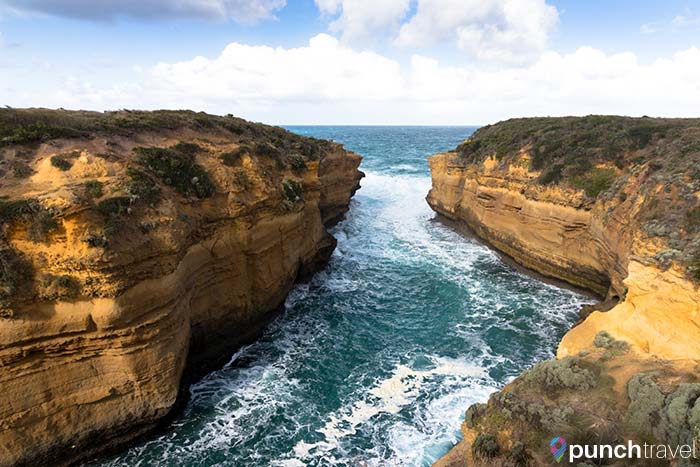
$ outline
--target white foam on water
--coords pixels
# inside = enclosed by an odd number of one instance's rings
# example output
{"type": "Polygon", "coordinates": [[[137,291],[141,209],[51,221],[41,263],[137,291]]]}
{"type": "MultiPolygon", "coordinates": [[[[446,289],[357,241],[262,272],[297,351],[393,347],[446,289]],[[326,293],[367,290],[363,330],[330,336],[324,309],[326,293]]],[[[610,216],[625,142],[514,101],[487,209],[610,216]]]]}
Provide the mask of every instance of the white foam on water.
{"type": "MultiPolygon", "coordinates": [[[[503,330],[518,330],[510,320],[519,301],[542,310],[532,321],[524,320],[528,331],[541,337],[533,359],[549,357],[556,339],[549,324],[566,318],[582,299],[578,295],[550,287],[502,266],[497,255],[487,248],[430,219],[435,215],[424,200],[431,184],[428,176],[391,176],[369,172],[346,220],[332,230],[339,242],[328,269],[316,275],[310,283],[296,286],[287,299],[288,314],[271,325],[265,335],[275,337],[240,349],[221,372],[214,372],[191,388],[191,401],[180,424],[187,435],[177,434],[177,429],[131,449],[129,456],[110,465],[152,465],[139,459],[151,449],[160,454],[160,464],[169,465],[203,459],[226,459],[223,465],[271,465],[279,467],[325,466],[428,466],[460,437],[459,428],[465,409],[474,402],[483,401],[505,381],[493,381],[488,372],[510,361],[510,356],[493,352],[483,336],[489,326],[503,330]],[[375,355],[377,371],[389,362],[398,362],[368,385],[360,372],[369,370],[364,367],[352,371],[344,391],[339,391],[340,403],[329,408],[309,398],[305,381],[293,377],[295,368],[310,374],[317,370],[304,367],[334,339],[334,322],[314,310],[301,313],[293,310],[320,294],[357,297],[370,291],[376,299],[392,298],[382,290],[388,284],[369,282],[365,275],[352,274],[353,268],[369,266],[379,270],[387,264],[394,268],[425,267],[464,294],[470,305],[464,308],[464,320],[450,330],[470,351],[469,358],[457,359],[425,354],[421,365],[405,363],[413,349],[392,349],[391,336],[387,336],[387,356],[375,355]],[[493,286],[501,273],[527,293],[499,297],[493,290],[511,291],[493,286]],[[483,273],[483,265],[494,266],[495,274],[483,273]],[[206,409],[204,416],[195,409],[206,409]]],[[[367,309],[334,308],[356,323],[365,323],[367,309]]],[[[412,303],[401,303],[394,312],[398,313],[412,303]]]]}
{"type": "MultiPolygon", "coordinates": [[[[417,370],[403,364],[397,365],[389,377],[376,382],[374,386],[365,390],[364,395],[330,415],[325,425],[316,431],[324,435],[324,440],[314,443],[298,442],[294,449],[294,460],[305,462],[323,456],[334,464],[343,464],[347,461],[342,454],[328,457],[331,451],[344,452],[340,448],[344,438],[355,435],[360,426],[372,424],[375,417],[380,414],[395,415],[414,402],[418,397],[430,394],[436,382],[429,380],[434,377],[441,377],[442,383],[451,387],[458,381],[464,388],[464,392],[450,393],[430,403],[426,416],[431,413],[430,419],[420,421],[426,426],[430,426],[434,433],[426,434],[398,418],[380,429],[390,433],[390,445],[386,447],[392,453],[390,457],[373,457],[367,454],[356,459],[369,465],[409,465],[406,461],[414,461],[423,456],[425,442],[445,437],[444,431],[455,431],[464,407],[456,404],[466,403],[465,392],[473,398],[477,394],[481,397],[494,389],[482,383],[487,377],[484,368],[462,360],[437,357],[429,357],[435,367],[417,370]],[[412,435],[421,440],[418,444],[404,442],[412,435]]],[[[454,434],[448,440],[456,441],[454,434]]]]}

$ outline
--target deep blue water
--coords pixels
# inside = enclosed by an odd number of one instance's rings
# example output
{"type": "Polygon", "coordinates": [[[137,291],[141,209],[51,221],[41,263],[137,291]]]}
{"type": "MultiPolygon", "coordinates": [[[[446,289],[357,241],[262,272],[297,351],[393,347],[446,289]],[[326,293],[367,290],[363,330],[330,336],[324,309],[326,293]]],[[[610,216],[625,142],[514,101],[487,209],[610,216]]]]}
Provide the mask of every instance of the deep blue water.
{"type": "Polygon", "coordinates": [[[438,222],[424,200],[430,186],[426,156],[457,146],[474,128],[436,127],[289,127],[294,132],[343,142],[346,147],[364,156],[362,169],[367,173],[346,220],[332,231],[340,242],[328,267],[308,284],[297,286],[288,299],[286,313],[271,325],[257,342],[240,350],[227,367],[212,373],[191,388],[192,397],[186,409],[169,431],[156,435],[103,464],[112,466],[155,465],[222,466],[429,466],[460,438],[459,427],[465,409],[474,402],[487,400],[488,394],[537,361],[553,356],[557,342],[576,319],[578,307],[588,299],[575,293],[536,281],[503,263],[496,254],[474,240],[464,238],[438,222]]]}

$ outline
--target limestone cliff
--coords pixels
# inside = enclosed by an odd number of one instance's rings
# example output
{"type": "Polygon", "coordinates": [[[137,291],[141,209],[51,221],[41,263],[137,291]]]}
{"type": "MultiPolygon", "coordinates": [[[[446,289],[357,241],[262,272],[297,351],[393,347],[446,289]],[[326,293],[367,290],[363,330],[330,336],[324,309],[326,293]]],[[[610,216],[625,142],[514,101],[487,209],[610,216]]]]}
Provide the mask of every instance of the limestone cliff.
{"type": "Polygon", "coordinates": [[[151,428],[175,407],[184,381],[224,361],[245,340],[255,336],[283,302],[294,282],[323,266],[336,245],[325,227],[342,218],[363,174],[357,169],[362,158],[333,143],[301,137],[280,129],[233,118],[181,111],[95,113],[33,110],[0,110],[0,195],[0,305],[0,465],[55,465],[58,460],[76,460],[134,437],[151,428]]]}
{"type": "Polygon", "coordinates": [[[582,118],[517,119],[482,128],[454,151],[430,158],[433,186],[427,199],[433,210],[470,228],[485,241],[523,265],[541,273],[593,291],[606,299],[599,306],[582,311],[582,321],[564,336],[557,353],[558,360],[539,365],[490,398],[488,406],[471,407],[464,426],[465,440],[438,465],[457,465],[502,462],[510,464],[547,462],[547,442],[555,435],[567,435],[572,439],[658,439],[666,442],[694,436],[690,426],[663,428],[664,417],[679,388],[698,394],[683,401],[689,412],[700,410],[695,404],[700,388],[695,382],[700,358],[700,208],[700,120],[605,117],[593,116],[582,118]],[[648,427],[628,422],[639,408],[636,389],[640,379],[659,393],[660,406],[649,409],[648,427]]]}

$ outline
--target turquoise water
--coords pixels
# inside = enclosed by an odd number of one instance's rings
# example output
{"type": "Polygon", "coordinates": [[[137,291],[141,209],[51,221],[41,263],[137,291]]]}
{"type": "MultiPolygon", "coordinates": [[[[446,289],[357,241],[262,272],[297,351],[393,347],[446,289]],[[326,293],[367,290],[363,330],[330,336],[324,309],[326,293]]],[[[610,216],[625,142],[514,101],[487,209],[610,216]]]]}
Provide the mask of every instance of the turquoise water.
{"type": "Polygon", "coordinates": [[[191,388],[191,402],[169,430],[142,442],[102,465],[117,466],[149,465],[227,466],[429,466],[459,439],[459,427],[465,409],[472,403],[486,400],[488,395],[535,362],[553,356],[558,340],[577,318],[577,310],[588,298],[537,281],[504,264],[492,251],[436,222],[424,199],[430,187],[426,156],[458,145],[474,128],[398,127],[290,127],[296,133],[334,139],[364,156],[363,170],[367,173],[346,220],[332,230],[339,242],[329,266],[309,283],[297,286],[287,301],[285,314],[274,322],[257,342],[241,349],[226,367],[209,375],[191,388]]]}

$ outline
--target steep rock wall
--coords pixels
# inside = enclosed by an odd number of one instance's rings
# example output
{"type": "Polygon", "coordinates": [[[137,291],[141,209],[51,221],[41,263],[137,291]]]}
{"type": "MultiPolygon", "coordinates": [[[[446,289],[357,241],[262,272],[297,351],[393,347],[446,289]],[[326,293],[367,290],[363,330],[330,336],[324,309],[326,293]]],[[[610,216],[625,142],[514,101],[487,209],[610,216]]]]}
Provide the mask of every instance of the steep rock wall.
{"type": "Polygon", "coordinates": [[[582,314],[582,321],[564,336],[557,352],[558,361],[547,362],[525,374],[491,397],[488,404],[478,404],[470,408],[463,426],[464,440],[435,465],[443,466],[484,465],[505,461],[548,462],[545,441],[555,433],[575,437],[592,436],[608,441],[623,439],[692,440],[683,434],[664,432],[665,407],[640,409],[634,386],[649,375],[649,384],[669,405],[685,382],[694,386],[700,358],[700,295],[697,282],[699,187],[693,176],[699,158],[696,150],[699,124],[694,120],[665,120],[589,117],[585,118],[514,120],[487,127],[454,151],[429,158],[433,186],[426,200],[436,212],[472,230],[482,239],[517,262],[543,274],[591,290],[608,300],[582,314]],[[566,380],[561,387],[551,386],[551,375],[577,373],[591,379],[580,387],[566,380]],[[629,422],[639,410],[650,410],[654,416],[640,429],[629,422]],[[548,374],[549,385],[538,383],[539,374],[548,374]],[[584,413],[599,414],[589,421],[584,413]]]}
{"type": "MultiPolygon", "coordinates": [[[[24,163],[33,171],[27,178],[9,177],[0,189],[11,200],[37,199],[37,207],[29,218],[19,215],[4,218],[3,278],[13,292],[4,296],[0,335],[0,465],[54,465],[63,460],[77,460],[128,440],[150,429],[172,410],[181,395],[184,374],[189,380],[226,361],[237,346],[255,336],[280,307],[294,283],[324,266],[336,244],[326,227],[343,216],[363,174],[358,169],[361,158],[333,144],[297,137],[281,130],[231,119],[187,113],[177,115],[176,127],[141,131],[136,121],[129,135],[99,132],[88,137],[52,139],[48,142],[6,146],[2,153],[7,164],[24,163]],[[206,176],[213,188],[200,197],[173,188],[183,166],[179,161],[172,175],[153,170],[162,160],[135,158],[141,147],[167,149],[166,157],[195,164],[196,176],[181,179],[195,188],[206,176]],[[40,240],[30,235],[37,215],[51,214],[51,227],[40,240]],[[97,180],[101,186],[94,200],[86,199],[84,187],[94,187],[97,180]],[[28,270],[14,283],[7,264],[28,270]],[[143,201],[150,186],[159,186],[159,198],[143,201]],[[55,155],[71,164],[56,168],[55,155]],[[147,185],[136,185],[146,173],[147,185]]],[[[159,118],[161,114],[139,113],[140,118],[159,118]]],[[[90,115],[90,119],[116,118],[112,116],[90,115]]]]}

